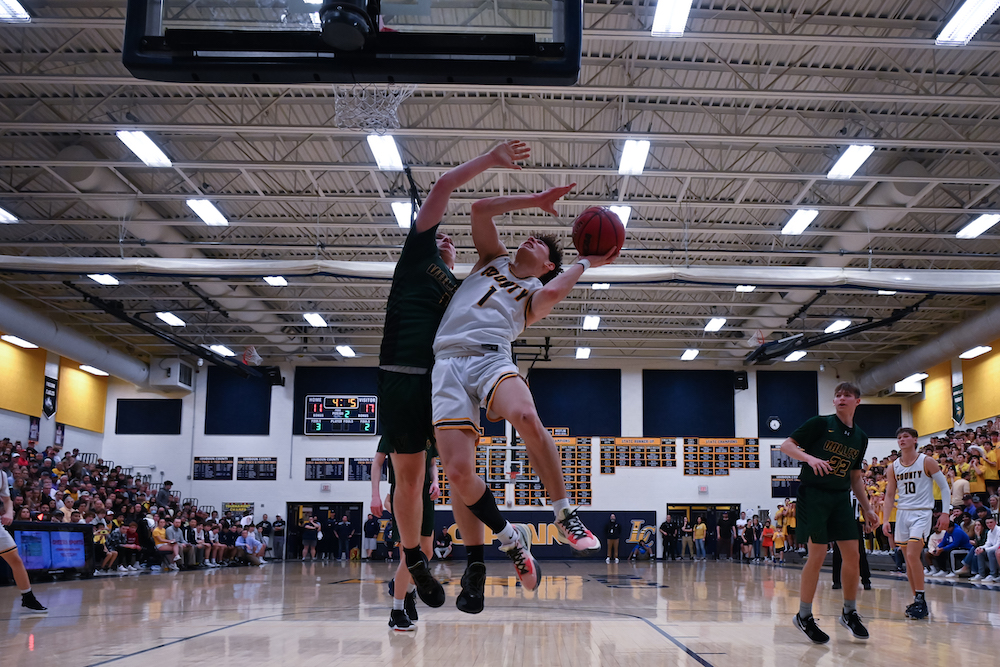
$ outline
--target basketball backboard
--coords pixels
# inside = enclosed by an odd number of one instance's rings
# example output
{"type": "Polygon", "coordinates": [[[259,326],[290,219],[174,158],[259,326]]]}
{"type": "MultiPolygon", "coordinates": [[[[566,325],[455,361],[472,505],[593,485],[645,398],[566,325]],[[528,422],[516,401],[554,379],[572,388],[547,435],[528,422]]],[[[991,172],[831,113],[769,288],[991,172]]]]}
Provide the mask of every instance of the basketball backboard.
{"type": "Polygon", "coordinates": [[[579,75],[582,35],[582,0],[382,0],[278,0],[214,0],[206,3],[187,0],[129,0],[122,61],[135,77],[163,81],[233,83],[438,83],[572,85],[579,75]]]}

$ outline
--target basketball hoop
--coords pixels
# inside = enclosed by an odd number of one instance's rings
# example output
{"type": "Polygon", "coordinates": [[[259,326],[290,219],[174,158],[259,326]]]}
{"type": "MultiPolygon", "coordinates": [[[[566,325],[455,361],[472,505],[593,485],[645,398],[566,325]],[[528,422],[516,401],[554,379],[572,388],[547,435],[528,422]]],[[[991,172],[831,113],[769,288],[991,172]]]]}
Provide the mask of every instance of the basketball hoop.
{"type": "Polygon", "coordinates": [[[519,472],[515,470],[511,470],[509,473],[510,483],[511,483],[515,482],[517,477],[518,477],[519,472]]]}
{"type": "Polygon", "coordinates": [[[399,129],[400,125],[397,112],[401,103],[411,96],[417,85],[384,84],[357,85],[337,85],[333,87],[334,95],[335,125],[340,128],[361,130],[382,134],[393,129],[399,129]]]}

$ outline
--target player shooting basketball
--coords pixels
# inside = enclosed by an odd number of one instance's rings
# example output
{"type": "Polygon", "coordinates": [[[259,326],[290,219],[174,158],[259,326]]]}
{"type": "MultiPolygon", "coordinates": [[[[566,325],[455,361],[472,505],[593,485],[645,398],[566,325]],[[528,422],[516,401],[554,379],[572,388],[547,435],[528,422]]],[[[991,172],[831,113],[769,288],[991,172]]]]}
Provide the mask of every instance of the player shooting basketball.
{"type": "MultiPolygon", "coordinates": [[[[525,442],[531,464],[537,472],[552,502],[558,528],[566,541],[576,550],[597,549],[599,542],[570,508],[557,447],[538,417],[532,396],[511,357],[511,343],[525,328],[543,318],[569,294],[586,269],[612,263],[621,251],[618,245],[604,255],[583,257],[560,274],[561,252],[554,238],[531,236],[519,246],[512,259],[502,241],[492,218],[512,211],[537,208],[556,216],[555,204],[573,188],[574,184],[534,194],[488,198],[473,204],[471,218],[473,240],[480,258],[454,295],[439,328],[434,345],[435,362],[432,377],[432,398],[435,433],[439,452],[455,496],[500,538],[501,548],[514,562],[519,580],[528,591],[538,587],[539,567],[530,552],[530,533],[524,525],[512,525],[504,519],[489,488],[475,472],[475,447],[479,433],[480,404],[486,408],[489,420],[509,420],[525,442]]],[[[485,569],[481,545],[475,554],[471,548],[458,605],[460,610],[475,614],[482,610],[485,569]]],[[[456,515],[465,545],[482,544],[482,526],[456,515]]]]}

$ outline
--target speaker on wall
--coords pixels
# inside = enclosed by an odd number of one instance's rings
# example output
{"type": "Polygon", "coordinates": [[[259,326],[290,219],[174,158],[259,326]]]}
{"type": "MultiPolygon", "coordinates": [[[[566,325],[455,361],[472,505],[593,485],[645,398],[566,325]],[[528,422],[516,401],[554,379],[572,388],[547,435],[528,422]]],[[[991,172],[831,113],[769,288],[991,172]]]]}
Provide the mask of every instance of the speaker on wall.
{"type": "Polygon", "coordinates": [[[746,371],[737,371],[734,375],[734,386],[735,390],[744,390],[748,389],[748,375],[746,371]]]}

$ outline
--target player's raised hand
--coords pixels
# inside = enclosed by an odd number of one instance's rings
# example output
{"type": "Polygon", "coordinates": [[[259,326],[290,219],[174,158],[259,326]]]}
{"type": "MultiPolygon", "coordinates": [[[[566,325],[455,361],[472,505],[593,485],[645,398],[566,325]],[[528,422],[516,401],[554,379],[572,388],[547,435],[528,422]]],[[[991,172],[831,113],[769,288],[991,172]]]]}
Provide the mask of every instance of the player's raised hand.
{"type": "Polygon", "coordinates": [[[498,167],[520,170],[521,166],[516,163],[527,159],[530,155],[530,149],[526,143],[518,140],[512,140],[500,144],[492,149],[490,153],[498,167]]]}
{"type": "Polygon", "coordinates": [[[602,266],[613,263],[618,257],[621,249],[619,248],[614,248],[604,255],[594,255],[583,258],[589,260],[591,268],[602,266]]]}
{"type": "Polygon", "coordinates": [[[535,205],[545,211],[555,216],[559,215],[554,206],[556,202],[570,192],[577,184],[572,182],[570,185],[551,188],[535,195],[535,205]]]}

